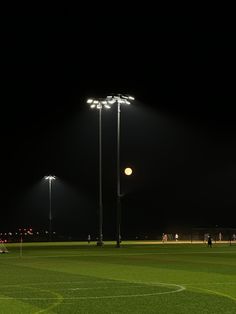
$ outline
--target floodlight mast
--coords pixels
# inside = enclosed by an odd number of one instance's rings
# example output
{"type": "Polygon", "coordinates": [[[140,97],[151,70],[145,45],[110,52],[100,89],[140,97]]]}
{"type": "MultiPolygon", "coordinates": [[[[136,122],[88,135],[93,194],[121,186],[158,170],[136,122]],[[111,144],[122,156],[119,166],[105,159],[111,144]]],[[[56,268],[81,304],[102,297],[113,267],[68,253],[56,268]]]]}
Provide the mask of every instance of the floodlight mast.
{"type": "Polygon", "coordinates": [[[116,247],[118,248],[120,247],[121,239],[121,183],[120,176],[121,172],[120,165],[120,121],[121,109],[121,105],[130,105],[131,101],[135,100],[135,98],[131,96],[127,95],[117,94],[118,95],[108,96],[107,95],[107,99],[109,104],[113,104],[117,103],[117,214],[117,224],[116,229],[117,227],[116,242],[116,247]]]}
{"type": "Polygon", "coordinates": [[[99,110],[99,235],[97,243],[98,246],[103,246],[103,205],[102,184],[102,110],[105,109],[109,109],[111,108],[109,103],[106,98],[101,98],[97,99],[88,99],[87,102],[90,106],[90,108],[99,110]]]}
{"type": "Polygon", "coordinates": [[[51,195],[52,191],[52,181],[56,179],[56,177],[51,175],[47,176],[45,176],[45,180],[48,180],[49,184],[49,235],[51,241],[52,238],[52,199],[51,195]]]}

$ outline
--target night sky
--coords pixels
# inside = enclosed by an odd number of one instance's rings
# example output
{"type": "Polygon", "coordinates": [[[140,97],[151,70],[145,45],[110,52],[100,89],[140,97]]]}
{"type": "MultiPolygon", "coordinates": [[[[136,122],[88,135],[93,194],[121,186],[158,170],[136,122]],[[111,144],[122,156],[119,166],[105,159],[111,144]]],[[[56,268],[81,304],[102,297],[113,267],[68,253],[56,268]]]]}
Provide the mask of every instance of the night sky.
{"type": "MultiPolygon", "coordinates": [[[[69,234],[83,237],[89,233],[95,236],[98,230],[98,112],[91,110],[85,100],[90,97],[104,97],[112,93],[127,93],[137,98],[131,106],[121,109],[121,167],[131,166],[135,172],[132,177],[122,176],[122,237],[140,234],[159,234],[167,230],[175,232],[183,228],[210,226],[235,227],[236,189],[236,137],[234,88],[235,59],[234,36],[228,32],[218,29],[196,29],[191,25],[163,24],[147,17],[133,20],[126,19],[121,23],[101,21],[100,17],[92,16],[88,22],[76,16],[64,16],[21,18],[8,17],[1,24],[1,161],[1,230],[8,231],[31,226],[37,231],[48,227],[48,185],[43,179],[44,175],[52,174],[58,176],[53,188],[53,229],[61,234],[69,234]]],[[[116,107],[103,113],[103,168],[104,238],[114,238],[116,218],[116,107]]]]}

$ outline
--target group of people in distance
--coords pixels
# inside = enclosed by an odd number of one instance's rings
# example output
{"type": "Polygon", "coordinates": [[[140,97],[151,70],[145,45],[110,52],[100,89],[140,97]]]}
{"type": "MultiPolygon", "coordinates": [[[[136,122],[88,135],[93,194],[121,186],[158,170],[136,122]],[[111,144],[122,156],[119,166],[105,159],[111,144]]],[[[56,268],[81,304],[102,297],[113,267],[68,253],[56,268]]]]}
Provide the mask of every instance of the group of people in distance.
{"type": "MultiPolygon", "coordinates": [[[[165,241],[166,243],[168,239],[168,235],[164,233],[162,235],[162,240],[163,244],[165,241]]],[[[179,239],[179,235],[176,233],[174,237],[175,241],[178,241],[179,239]]]]}
{"type": "MultiPolygon", "coordinates": [[[[212,247],[212,238],[210,234],[205,234],[204,236],[204,240],[207,244],[208,247],[212,247]]],[[[162,236],[162,243],[167,242],[168,238],[168,235],[165,233],[163,233],[162,236]]],[[[218,240],[221,241],[222,241],[223,237],[222,233],[220,232],[218,236],[218,240]]],[[[179,236],[177,232],[174,237],[175,241],[177,242],[179,240],[179,236]]],[[[91,235],[89,234],[87,239],[88,243],[89,245],[91,241],[91,235]]],[[[236,236],[234,233],[232,236],[232,240],[235,241],[236,241],[236,236]]],[[[1,240],[0,242],[1,244],[1,240]]]]}
{"type": "MultiPolygon", "coordinates": [[[[208,234],[207,237],[207,241],[208,247],[212,247],[212,238],[210,234],[208,234]]],[[[219,232],[218,239],[220,243],[223,239],[223,236],[221,232],[219,232]]],[[[231,241],[236,241],[236,234],[233,234],[231,239],[233,240],[231,241]]]]}
{"type": "MultiPolygon", "coordinates": [[[[207,243],[207,246],[210,247],[212,247],[212,238],[210,234],[207,234],[207,238],[205,234],[204,238],[207,243]]],[[[168,239],[168,235],[164,233],[162,235],[162,240],[163,244],[165,241],[166,243],[168,239]]],[[[177,232],[174,237],[175,239],[175,241],[178,241],[179,240],[179,236],[177,232]]],[[[219,241],[223,240],[222,239],[222,235],[220,232],[219,237],[219,241]]]]}

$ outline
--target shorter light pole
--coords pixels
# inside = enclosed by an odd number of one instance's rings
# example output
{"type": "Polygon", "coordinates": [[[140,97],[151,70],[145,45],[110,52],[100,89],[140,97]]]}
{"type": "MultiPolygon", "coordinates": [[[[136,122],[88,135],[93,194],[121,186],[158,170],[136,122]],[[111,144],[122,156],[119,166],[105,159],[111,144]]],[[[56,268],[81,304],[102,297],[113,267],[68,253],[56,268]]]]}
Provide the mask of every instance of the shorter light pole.
{"type": "Polygon", "coordinates": [[[90,108],[99,110],[99,235],[97,243],[98,246],[103,246],[103,206],[102,185],[102,112],[103,108],[105,109],[109,109],[111,108],[108,101],[104,98],[100,98],[98,99],[88,99],[87,102],[90,106],[90,108]]]}
{"type": "Polygon", "coordinates": [[[51,175],[47,176],[45,176],[45,180],[48,180],[49,186],[49,235],[51,241],[52,235],[52,199],[51,195],[52,191],[52,181],[56,179],[56,177],[51,175]]]}

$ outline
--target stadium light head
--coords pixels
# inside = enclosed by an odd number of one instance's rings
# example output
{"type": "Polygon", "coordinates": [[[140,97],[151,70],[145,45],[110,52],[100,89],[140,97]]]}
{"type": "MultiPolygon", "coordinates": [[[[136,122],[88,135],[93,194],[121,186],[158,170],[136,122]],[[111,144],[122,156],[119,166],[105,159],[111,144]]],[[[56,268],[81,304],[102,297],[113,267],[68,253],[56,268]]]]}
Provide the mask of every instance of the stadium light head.
{"type": "Polygon", "coordinates": [[[56,177],[51,175],[47,176],[45,176],[45,180],[47,180],[51,181],[56,179],[56,177]]]}
{"type": "Polygon", "coordinates": [[[112,101],[111,103],[107,98],[103,98],[93,99],[91,98],[87,100],[87,102],[90,106],[91,109],[100,109],[98,110],[105,109],[109,109],[111,108],[110,104],[115,103],[112,101]]]}
{"type": "Polygon", "coordinates": [[[122,104],[130,105],[131,103],[131,101],[135,100],[135,98],[131,96],[127,95],[117,94],[118,95],[107,96],[107,100],[109,104],[113,104],[117,102],[117,103],[122,104]]]}
{"type": "Polygon", "coordinates": [[[113,99],[110,100],[109,98],[108,103],[112,105],[112,103],[113,105],[116,101],[113,99]]]}

